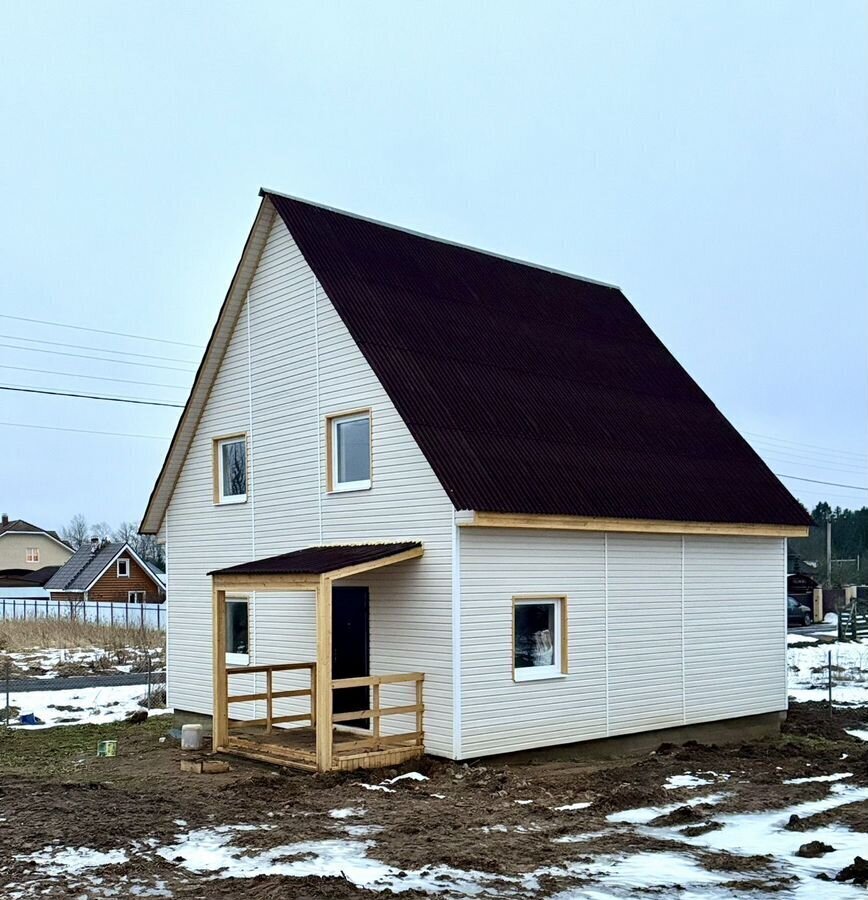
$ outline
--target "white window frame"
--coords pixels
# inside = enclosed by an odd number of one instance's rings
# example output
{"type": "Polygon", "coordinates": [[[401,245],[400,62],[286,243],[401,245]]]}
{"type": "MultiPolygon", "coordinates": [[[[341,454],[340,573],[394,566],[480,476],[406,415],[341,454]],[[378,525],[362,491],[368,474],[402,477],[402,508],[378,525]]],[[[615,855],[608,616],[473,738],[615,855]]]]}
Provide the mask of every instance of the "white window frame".
{"type": "Polygon", "coordinates": [[[132,590],[128,592],[128,603],[142,603],[146,602],[146,591],[140,590],[132,590]],[[136,600],[133,595],[141,595],[142,600],[136,600]]]}
{"type": "Polygon", "coordinates": [[[371,409],[362,409],[349,412],[332,414],[327,417],[328,472],[327,487],[329,493],[338,493],[368,490],[372,488],[373,460],[372,446],[373,432],[373,425],[371,409]],[[367,479],[345,482],[338,482],[338,425],[362,419],[367,419],[369,431],[368,458],[369,464],[369,475],[367,479]]]}
{"type": "Polygon", "coordinates": [[[244,603],[247,610],[248,653],[238,653],[226,651],[225,656],[226,663],[230,665],[245,666],[250,664],[250,645],[252,633],[251,624],[251,599],[250,595],[235,594],[226,596],[224,615],[226,619],[226,635],[228,641],[228,609],[230,603],[244,603]]]}
{"type": "Polygon", "coordinates": [[[249,490],[249,458],[246,432],[213,439],[214,455],[214,502],[218,505],[229,505],[243,503],[247,501],[249,490]],[[243,443],[245,447],[245,493],[234,495],[223,495],[223,463],[222,446],[233,443],[243,443]]]}
{"type": "Polygon", "coordinates": [[[559,679],[568,676],[568,623],[567,618],[568,600],[566,595],[552,594],[542,594],[540,595],[519,595],[513,597],[512,608],[511,636],[512,640],[510,648],[514,682],[520,682],[559,679]],[[554,607],[553,619],[555,630],[553,637],[553,664],[548,666],[516,667],[515,662],[516,636],[516,611],[520,606],[550,604],[554,607]]]}
{"type": "Polygon", "coordinates": [[[117,558],[116,565],[116,576],[119,578],[130,578],[130,560],[125,557],[117,558]],[[125,571],[121,573],[121,564],[124,564],[125,571]]]}
{"type": "Polygon", "coordinates": [[[38,563],[40,560],[40,553],[38,547],[27,547],[25,557],[26,562],[31,563],[38,563]]]}

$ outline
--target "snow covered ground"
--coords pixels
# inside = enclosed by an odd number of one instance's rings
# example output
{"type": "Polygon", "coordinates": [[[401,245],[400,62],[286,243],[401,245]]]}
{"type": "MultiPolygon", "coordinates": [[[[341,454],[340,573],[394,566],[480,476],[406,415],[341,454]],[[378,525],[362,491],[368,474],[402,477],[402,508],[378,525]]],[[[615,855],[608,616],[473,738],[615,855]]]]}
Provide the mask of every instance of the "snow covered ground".
{"type": "MultiPolygon", "coordinates": [[[[608,816],[610,832],[583,833],[578,822],[576,834],[558,837],[554,843],[576,843],[620,831],[644,838],[669,842],[667,849],[603,853],[539,867],[517,875],[431,864],[414,869],[401,869],[378,858],[376,839],[361,835],[378,833],[373,823],[364,830],[341,822],[366,815],[363,796],[356,798],[359,805],[329,811],[338,834],[333,838],[287,842],[264,847],[255,836],[279,828],[272,821],[190,828],[180,819],[174,839],[135,841],[104,851],[55,843],[13,858],[17,862],[34,864],[44,874],[77,879],[79,887],[89,883],[100,885],[114,866],[145,857],[162,861],[191,876],[238,882],[270,876],[301,878],[312,876],[343,878],[378,895],[416,890],[447,897],[527,897],[539,894],[546,879],[562,879],[575,885],[555,894],[552,900],[608,900],[648,893],[691,900],[717,900],[771,896],[785,900],[849,900],[866,896],[864,887],[831,881],[817,882],[817,875],[833,876],[864,849],[865,835],[835,824],[795,833],[784,828],[791,815],[806,817],[868,799],[868,788],[833,782],[824,797],[777,810],[714,816],[719,826],[703,834],[684,834],[678,826],[652,824],[661,811],[655,807],[627,810],[608,816]],[[758,869],[702,863],[723,853],[748,862],[766,853],[758,869]],[[795,855],[800,844],[824,840],[835,848],[817,859],[795,855]]],[[[33,896],[26,881],[6,885],[9,898],[33,896]]],[[[713,802],[699,791],[690,805],[713,802]]],[[[698,785],[683,785],[700,789],[708,782],[704,777],[698,785]]],[[[245,894],[243,884],[238,885],[237,896],[245,894]]],[[[721,775],[702,773],[720,780],[721,775]]],[[[392,779],[392,788],[402,788],[392,779]]]]}
{"type": "MultiPolygon", "coordinates": [[[[84,647],[75,649],[52,648],[36,648],[28,650],[7,652],[2,654],[11,660],[14,669],[30,678],[49,680],[68,674],[87,674],[91,672],[110,674],[114,672],[129,672],[138,664],[140,671],[146,670],[146,651],[138,647],[117,648],[112,650],[95,647],[84,647]]],[[[150,650],[154,672],[163,668],[161,650],[150,650]]]]}
{"type": "MultiPolygon", "coordinates": [[[[22,714],[32,713],[44,723],[40,725],[18,725],[13,719],[12,726],[29,729],[46,728],[57,725],[100,724],[122,720],[131,712],[142,709],[138,701],[147,696],[147,687],[142,685],[117,686],[24,692],[10,694],[10,706],[18,708],[22,714]]],[[[149,715],[169,714],[171,710],[151,709],[149,715]]]]}
{"type": "Polygon", "coordinates": [[[833,683],[833,703],[868,705],[868,639],[857,642],[813,643],[809,646],[788,646],[788,677],[790,698],[799,701],[824,700],[827,695],[828,673],[828,659],[831,652],[833,683]]]}

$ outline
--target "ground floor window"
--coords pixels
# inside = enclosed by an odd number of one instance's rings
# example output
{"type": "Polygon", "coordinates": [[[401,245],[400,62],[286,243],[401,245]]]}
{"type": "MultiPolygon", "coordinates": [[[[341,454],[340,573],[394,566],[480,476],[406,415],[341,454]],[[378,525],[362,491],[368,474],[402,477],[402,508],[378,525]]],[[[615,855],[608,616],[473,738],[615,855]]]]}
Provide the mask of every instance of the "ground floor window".
{"type": "Polygon", "coordinates": [[[238,665],[247,665],[249,661],[249,622],[248,599],[244,597],[234,597],[226,599],[226,662],[238,665]]]}
{"type": "Polygon", "coordinates": [[[566,628],[566,598],[561,596],[547,597],[513,597],[513,668],[514,680],[519,681],[555,677],[567,673],[566,628]]]}
{"type": "Polygon", "coordinates": [[[135,603],[144,603],[146,599],[146,595],[145,591],[128,591],[128,602],[135,603]]]}

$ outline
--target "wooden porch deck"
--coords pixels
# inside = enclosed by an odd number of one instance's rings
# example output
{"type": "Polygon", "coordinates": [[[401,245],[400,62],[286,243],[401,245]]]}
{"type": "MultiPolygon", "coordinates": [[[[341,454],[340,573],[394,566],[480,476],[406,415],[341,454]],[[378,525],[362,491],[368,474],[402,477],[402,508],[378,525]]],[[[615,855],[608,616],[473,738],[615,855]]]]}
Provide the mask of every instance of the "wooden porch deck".
{"type": "MultiPolygon", "coordinates": [[[[231,733],[225,750],[230,753],[260,761],[297,768],[312,772],[317,770],[316,737],[315,728],[309,726],[286,729],[274,729],[269,735],[254,726],[248,729],[239,728],[231,733]]],[[[359,749],[357,745],[360,739],[360,734],[333,728],[333,769],[348,771],[360,768],[376,768],[390,766],[421,756],[424,750],[421,744],[416,743],[413,735],[397,735],[380,738],[381,748],[359,749]]]]}
{"type": "Polygon", "coordinates": [[[225,683],[231,676],[265,674],[266,691],[226,696],[219,711],[222,721],[219,732],[226,737],[215,746],[216,751],[232,753],[259,761],[311,771],[375,768],[395,765],[424,755],[423,712],[423,672],[368,676],[331,680],[330,691],[362,687],[371,688],[371,708],[331,714],[330,752],[326,768],[318,757],[318,715],[316,696],[317,664],[312,662],[268,665],[230,667],[223,669],[225,683]],[[415,703],[386,706],[381,701],[383,685],[412,685],[415,695],[415,703]],[[310,687],[288,690],[274,690],[274,674],[309,670],[310,687]],[[229,711],[232,704],[265,701],[265,719],[231,719],[229,711]],[[287,698],[309,698],[309,711],[291,715],[274,716],[274,701],[287,698]],[[414,730],[392,734],[381,734],[381,719],[397,715],[414,716],[414,730]],[[334,723],[350,723],[361,719],[370,721],[371,731],[336,728],[334,723]],[[290,723],[293,727],[279,727],[290,723]]]}

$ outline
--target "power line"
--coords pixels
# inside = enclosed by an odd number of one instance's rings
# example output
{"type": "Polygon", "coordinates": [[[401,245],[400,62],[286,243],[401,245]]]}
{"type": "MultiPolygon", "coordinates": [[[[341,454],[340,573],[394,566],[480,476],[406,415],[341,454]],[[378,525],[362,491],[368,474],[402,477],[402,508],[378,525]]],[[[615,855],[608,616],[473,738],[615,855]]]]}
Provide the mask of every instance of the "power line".
{"type": "Polygon", "coordinates": [[[868,467],[852,466],[841,464],[827,463],[823,461],[808,462],[800,459],[764,451],[760,451],[760,455],[767,460],[772,460],[776,462],[794,463],[798,466],[803,467],[836,471],[840,471],[844,473],[855,473],[855,475],[865,475],[868,471],[868,467]]]}
{"type": "Polygon", "coordinates": [[[25,322],[103,334],[142,340],[196,348],[201,350],[201,345],[160,338],[95,328],[19,316],[7,314],[0,314],[0,317],[25,322]]]}
{"type": "Polygon", "coordinates": [[[832,486],[858,490],[863,491],[868,491],[868,487],[837,483],[788,475],[781,473],[775,473],[778,478],[787,478],[795,480],[832,486]]]}
{"type": "Polygon", "coordinates": [[[19,347],[12,345],[0,343],[0,347],[18,350],[25,352],[36,352],[68,357],[86,359],[115,364],[121,364],[131,366],[145,367],[166,370],[182,372],[186,374],[192,374],[191,370],[173,366],[167,366],[150,363],[137,362],[129,360],[113,359],[107,359],[84,354],[71,353],[66,351],[40,349],[42,348],[19,347]]]}
{"type": "Polygon", "coordinates": [[[776,454],[798,460],[826,463],[830,465],[868,469],[868,463],[859,463],[855,458],[839,457],[830,456],[823,453],[812,453],[786,447],[768,444],[756,441],[751,444],[759,452],[769,454],[776,454]]]}
{"type": "Polygon", "coordinates": [[[101,435],[160,440],[161,441],[168,441],[169,437],[152,435],[103,431],[55,426],[48,426],[24,423],[6,422],[0,422],[0,427],[15,427],[68,432],[93,435],[101,435]]]}
{"type": "Polygon", "coordinates": [[[31,387],[14,385],[0,385],[0,390],[77,398],[129,403],[134,404],[176,408],[183,409],[184,404],[166,402],[141,398],[119,397],[69,392],[47,389],[39,389],[31,387]]]}
{"type": "Polygon", "coordinates": [[[0,368],[5,369],[50,375],[79,378],[139,385],[143,386],[169,388],[176,390],[187,390],[185,386],[163,383],[156,383],[127,379],[104,376],[97,376],[71,372],[64,372],[53,370],[48,370],[0,364],[0,368]]]}
{"type": "MultiPolygon", "coordinates": [[[[94,347],[87,345],[79,345],[62,342],[11,335],[0,334],[0,338],[9,339],[30,343],[40,344],[106,353],[168,362],[179,362],[194,366],[198,364],[196,360],[189,360],[159,355],[139,353],[125,350],[116,350],[105,347],[94,347]]],[[[17,349],[26,350],[29,348],[14,348],[17,349]]]]}
{"type": "Polygon", "coordinates": [[[864,460],[867,454],[824,446],[792,441],[771,436],[744,431],[743,434],[762,439],[779,443],[788,444],[803,448],[807,448],[830,451],[834,454],[838,454],[857,457],[864,460]]]}

